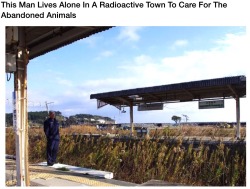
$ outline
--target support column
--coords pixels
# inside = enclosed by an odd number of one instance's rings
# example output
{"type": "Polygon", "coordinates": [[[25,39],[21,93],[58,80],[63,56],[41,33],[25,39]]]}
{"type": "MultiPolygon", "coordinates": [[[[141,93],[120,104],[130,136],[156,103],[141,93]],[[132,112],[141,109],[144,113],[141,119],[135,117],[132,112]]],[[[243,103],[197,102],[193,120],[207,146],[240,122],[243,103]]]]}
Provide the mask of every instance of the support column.
{"type": "Polygon", "coordinates": [[[130,122],[131,132],[131,136],[133,136],[134,127],[133,116],[133,102],[131,102],[130,105],[130,122]]]}
{"type": "Polygon", "coordinates": [[[28,163],[28,124],[27,101],[27,69],[28,59],[25,41],[25,31],[24,27],[18,27],[18,42],[16,66],[17,68],[14,74],[14,92],[16,103],[15,112],[16,110],[16,122],[14,130],[15,130],[16,148],[16,164],[17,186],[30,186],[28,163]]]}
{"type": "Polygon", "coordinates": [[[240,125],[241,127],[240,122],[240,99],[237,95],[235,99],[236,101],[236,118],[237,122],[236,135],[237,139],[240,139],[240,125]]]}

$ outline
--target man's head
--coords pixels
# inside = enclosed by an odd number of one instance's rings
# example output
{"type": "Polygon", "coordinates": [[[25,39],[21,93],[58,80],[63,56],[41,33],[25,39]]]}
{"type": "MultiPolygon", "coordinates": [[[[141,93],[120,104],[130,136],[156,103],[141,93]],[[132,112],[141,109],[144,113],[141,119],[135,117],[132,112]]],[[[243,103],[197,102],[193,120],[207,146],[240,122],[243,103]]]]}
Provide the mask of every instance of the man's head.
{"type": "Polygon", "coordinates": [[[53,119],[55,118],[55,112],[53,111],[49,111],[49,117],[53,119]]]}

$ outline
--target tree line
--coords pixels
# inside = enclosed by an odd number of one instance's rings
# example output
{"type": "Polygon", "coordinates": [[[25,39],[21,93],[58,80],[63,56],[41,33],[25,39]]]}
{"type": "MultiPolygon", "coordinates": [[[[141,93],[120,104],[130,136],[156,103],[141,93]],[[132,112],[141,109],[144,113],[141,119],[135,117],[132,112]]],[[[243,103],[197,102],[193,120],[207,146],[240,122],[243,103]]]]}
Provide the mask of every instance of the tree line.
{"type": "MultiPolygon", "coordinates": [[[[86,114],[78,114],[67,117],[62,115],[63,114],[59,111],[55,111],[56,117],[56,118],[59,122],[59,123],[62,127],[66,127],[72,125],[82,124],[87,123],[89,124],[92,123],[94,124],[98,122],[97,120],[102,119],[106,121],[115,121],[110,118],[96,115],[86,114]]],[[[44,122],[48,117],[48,112],[46,111],[38,111],[34,112],[28,112],[28,122],[29,126],[38,127],[42,126],[44,122]]],[[[13,113],[6,113],[6,127],[14,126],[13,125],[13,113]]]]}

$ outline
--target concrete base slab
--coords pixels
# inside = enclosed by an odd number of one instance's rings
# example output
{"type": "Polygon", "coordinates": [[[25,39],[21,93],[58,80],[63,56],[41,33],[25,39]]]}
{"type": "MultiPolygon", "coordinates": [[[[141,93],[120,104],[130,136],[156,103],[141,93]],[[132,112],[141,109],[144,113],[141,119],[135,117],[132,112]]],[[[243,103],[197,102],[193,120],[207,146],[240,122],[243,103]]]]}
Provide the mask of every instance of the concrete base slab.
{"type": "MultiPolygon", "coordinates": [[[[86,168],[79,167],[63,164],[57,163],[52,166],[49,167],[57,169],[60,168],[65,168],[72,172],[84,174],[91,175],[97,177],[105,178],[108,179],[112,179],[113,177],[113,173],[111,172],[97,170],[86,168]]],[[[47,166],[47,162],[40,162],[42,163],[38,163],[38,165],[43,166],[47,166]]]]}
{"type": "Polygon", "coordinates": [[[82,186],[80,187],[84,186],[88,186],[89,185],[84,185],[84,184],[71,181],[65,180],[64,178],[64,180],[59,178],[43,179],[37,178],[39,179],[33,179],[32,182],[37,184],[41,186],[82,186]]]}

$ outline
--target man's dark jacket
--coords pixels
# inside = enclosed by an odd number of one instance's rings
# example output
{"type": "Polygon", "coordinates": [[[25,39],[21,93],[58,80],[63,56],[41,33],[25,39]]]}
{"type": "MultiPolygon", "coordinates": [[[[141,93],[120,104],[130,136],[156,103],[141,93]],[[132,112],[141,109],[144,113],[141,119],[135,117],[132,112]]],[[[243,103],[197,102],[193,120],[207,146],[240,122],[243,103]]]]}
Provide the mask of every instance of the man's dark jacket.
{"type": "Polygon", "coordinates": [[[60,139],[59,132],[59,125],[58,121],[54,118],[55,119],[49,118],[44,122],[44,130],[47,140],[58,140],[60,139]]]}

